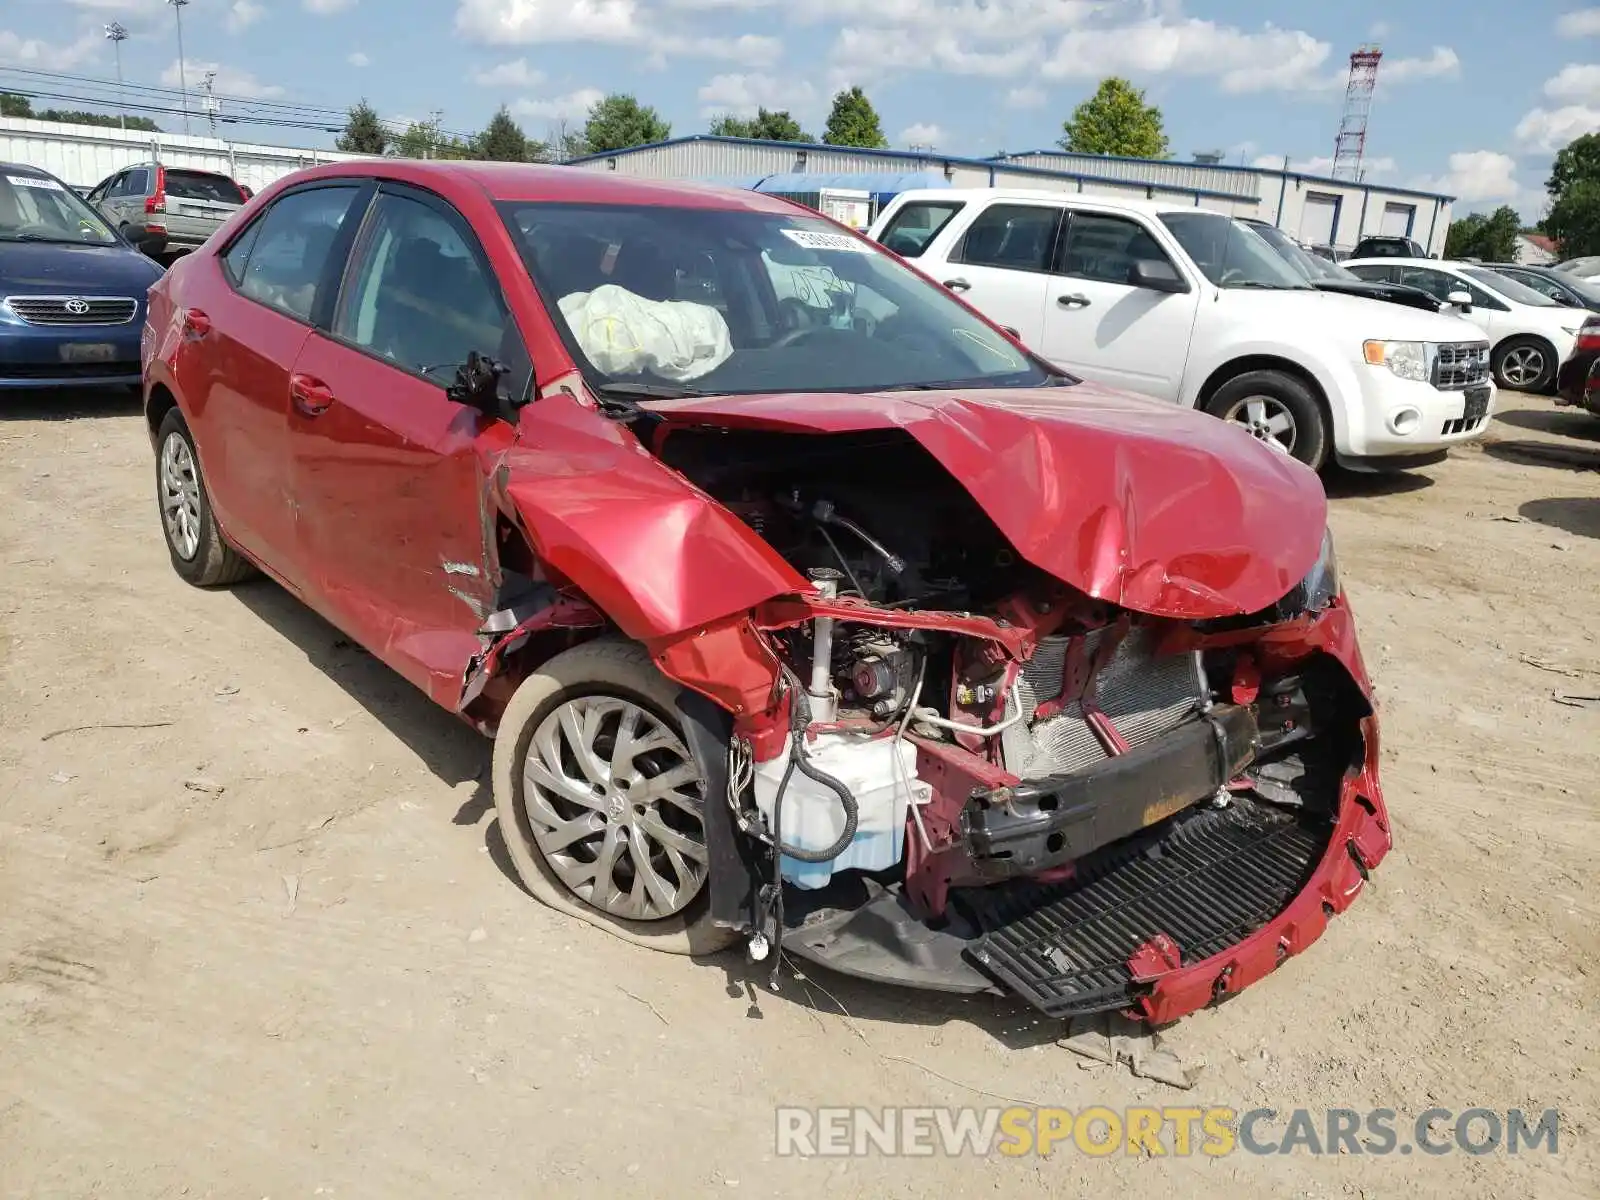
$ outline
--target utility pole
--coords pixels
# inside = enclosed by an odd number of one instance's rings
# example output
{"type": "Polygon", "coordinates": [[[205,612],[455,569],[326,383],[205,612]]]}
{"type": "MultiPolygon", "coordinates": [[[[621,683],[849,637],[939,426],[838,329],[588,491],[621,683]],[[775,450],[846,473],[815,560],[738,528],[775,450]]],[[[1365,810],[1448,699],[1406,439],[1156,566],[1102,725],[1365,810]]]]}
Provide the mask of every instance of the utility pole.
{"type": "Polygon", "coordinates": [[[436,157],[442,138],[441,126],[442,122],[442,108],[431,109],[431,121],[429,127],[429,145],[424,156],[429,159],[436,157]]]}
{"type": "Polygon", "coordinates": [[[205,94],[203,102],[203,109],[207,114],[212,135],[216,137],[217,129],[217,115],[220,110],[220,105],[214,94],[214,82],[217,72],[209,69],[205,74],[203,84],[205,94]]]}
{"type": "Polygon", "coordinates": [[[123,78],[120,48],[121,42],[127,39],[129,31],[119,22],[113,22],[105,26],[105,37],[113,42],[116,65],[118,102],[119,108],[119,127],[125,131],[126,125],[125,102],[123,91],[123,78]]]}
{"type": "Polygon", "coordinates": [[[189,4],[191,0],[166,0],[174,9],[177,37],[178,61],[180,76],[180,88],[184,119],[185,134],[191,133],[187,97],[187,89],[182,36],[181,11],[183,7],[189,4]]]}

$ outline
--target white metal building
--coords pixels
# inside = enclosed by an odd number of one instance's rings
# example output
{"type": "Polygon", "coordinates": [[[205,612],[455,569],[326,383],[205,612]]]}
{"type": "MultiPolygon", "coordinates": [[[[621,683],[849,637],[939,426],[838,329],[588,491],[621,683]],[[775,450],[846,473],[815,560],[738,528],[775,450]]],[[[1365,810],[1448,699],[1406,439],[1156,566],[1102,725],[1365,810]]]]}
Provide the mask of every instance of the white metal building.
{"type": "Polygon", "coordinates": [[[330,151],[232,142],[225,139],[167,133],[157,133],[20,118],[0,117],[0,162],[15,162],[44,169],[75,188],[87,190],[119,169],[140,162],[159,161],[168,166],[218,171],[257,191],[293,171],[319,163],[357,159],[364,156],[330,151]]]}
{"type": "Polygon", "coordinates": [[[921,152],[849,148],[731,138],[705,134],[575,159],[569,166],[649,177],[707,181],[789,195],[809,196],[828,188],[863,191],[880,200],[913,187],[1014,187],[1157,199],[1267,220],[1306,242],[1349,251],[1361,237],[1382,233],[1413,237],[1433,254],[1443,254],[1453,196],[1262,168],[1073,154],[1052,150],[974,158],[921,152]]]}

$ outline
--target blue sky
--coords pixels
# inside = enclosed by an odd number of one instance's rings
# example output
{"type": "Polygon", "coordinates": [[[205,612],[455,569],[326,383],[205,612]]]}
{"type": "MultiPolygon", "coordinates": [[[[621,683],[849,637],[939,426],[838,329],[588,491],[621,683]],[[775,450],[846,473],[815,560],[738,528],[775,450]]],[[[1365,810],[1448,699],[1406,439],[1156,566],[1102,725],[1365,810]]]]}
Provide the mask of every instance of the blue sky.
{"type": "MultiPolygon", "coordinates": [[[[1290,0],[485,0],[193,0],[183,11],[185,61],[190,88],[210,68],[222,96],[341,109],[363,95],[387,118],[419,118],[439,109],[449,130],[476,130],[503,101],[535,136],[564,116],[579,123],[588,104],[605,90],[628,90],[659,109],[677,134],[703,131],[714,113],[785,107],[819,133],[834,88],[859,83],[877,105],[892,145],[932,144],[951,153],[978,154],[1048,146],[1060,135],[1061,122],[1105,73],[1129,75],[1163,109],[1175,155],[1220,148],[1231,162],[1290,161],[1308,171],[1326,170],[1336,131],[1350,50],[1371,40],[1384,50],[1367,146],[1371,179],[1452,191],[1468,209],[1510,202],[1534,220],[1553,151],[1575,135],[1600,129],[1600,6],[1531,0],[1510,11],[1475,0],[1343,0],[1338,4],[1290,0]]],[[[0,7],[0,86],[83,94],[90,86],[29,71],[110,79],[115,72],[105,22],[124,23],[123,70],[129,84],[174,86],[179,81],[173,11],[163,0],[6,0],[0,7]]],[[[231,136],[286,144],[329,145],[330,136],[316,131],[251,127],[231,136]]],[[[181,118],[160,116],[164,128],[181,129],[181,118]]],[[[223,111],[248,111],[230,98],[223,111]]]]}

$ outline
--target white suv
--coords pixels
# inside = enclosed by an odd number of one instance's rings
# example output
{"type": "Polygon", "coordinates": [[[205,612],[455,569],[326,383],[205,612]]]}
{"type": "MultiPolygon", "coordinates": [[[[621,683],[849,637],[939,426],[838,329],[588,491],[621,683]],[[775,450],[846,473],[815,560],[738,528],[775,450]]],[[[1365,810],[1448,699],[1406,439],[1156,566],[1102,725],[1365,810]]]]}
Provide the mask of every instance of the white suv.
{"type": "Polygon", "coordinates": [[[1348,261],[1343,265],[1361,278],[1371,281],[1402,283],[1421,288],[1445,300],[1454,295],[1464,316],[1484,331],[1490,339],[1492,370],[1500,387],[1539,393],[1553,392],[1561,363],[1573,353],[1578,332],[1589,315],[1588,311],[1563,304],[1491,268],[1471,263],[1387,257],[1348,261]]]}
{"type": "Polygon", "coordinates": [[[1015,333],[1030,348],[1073,374],[1210,412],[1239,425],[1316,469],[1332,458],[1354,469],[1402,468],[1439,460],[1453,444],[1482,437],[1494,404],[1487,342],[1477,327],[1458,317],[1315,290],[1248,227],[1222,214],[1199,209],[1059,193],[980,189],[902,192],[879,216],[869,235],[1015,333]]]}

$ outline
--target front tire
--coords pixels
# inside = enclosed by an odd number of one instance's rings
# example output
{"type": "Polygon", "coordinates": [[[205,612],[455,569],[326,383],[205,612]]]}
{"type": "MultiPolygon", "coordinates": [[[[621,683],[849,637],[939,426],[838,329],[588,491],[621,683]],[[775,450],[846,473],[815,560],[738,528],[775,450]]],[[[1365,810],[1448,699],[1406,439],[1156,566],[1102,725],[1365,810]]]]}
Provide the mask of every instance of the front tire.
{"type": "Polygon", "coordinates": [[[494,745],[492,786],[500,828],[518,876],[535,898],[550,908],[599,927],[637,945],[675,954],[708,954],[727,947],[737,935],[712,923],[709,912],[709,864],[703,822],[704,803],[722,801],[706,795],[706,770],[695,760],[676,710],[679,688],[656,669],[642,645],[601,638],[556,655],[521,683],[502,716],[494,745]]]}
{"type": "Polygon", "coordinates": [[[1495,347],[1492,357],[1492,369],[1497,385],[1503,389],[1544,394],[1552,389],[1559,364],[1553,347],[1541,339],[1533,337],[1514,337],[1505,340],[1495,347]]]}
{"type": "Polygon", "coordinates": [[[1244,373],[1224,382],[1204,405],[1204,411],[1236,425],[1260,440],[1316,470],[1320,470],[1327,458],[1329,436],[1328,423],[1318,399],[1304,382],[1294,376],[1276,370],[1258,370],[1244,373]]]}
{"type": "Polygon", "coordinates": [[[256,574],[254,566],[225,541],[217,525],[190,431],[179,409],[170,409],[158,429],[156,471],[158,507],[169,555],[174,569],[186,582],[198,587],[219,587],[239,582],[256,574]]]}

